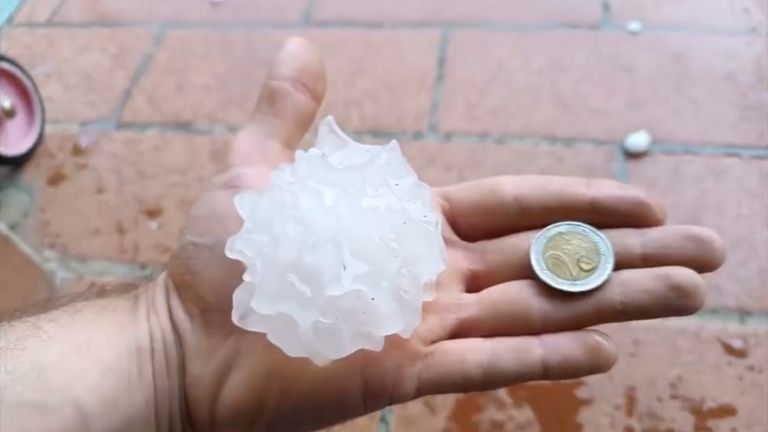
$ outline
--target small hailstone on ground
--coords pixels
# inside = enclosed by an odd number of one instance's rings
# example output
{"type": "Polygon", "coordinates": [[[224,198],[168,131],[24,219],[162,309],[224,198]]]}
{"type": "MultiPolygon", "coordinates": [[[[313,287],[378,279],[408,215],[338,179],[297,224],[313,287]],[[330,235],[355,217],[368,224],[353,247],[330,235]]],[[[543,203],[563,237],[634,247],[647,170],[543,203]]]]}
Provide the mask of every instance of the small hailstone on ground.
{"type": "Polygon", "coordinates": [[[226,256],[244,262],[243,281],[233,294],[233,323],[247,330],[265,333],[268,339],[290,356],[308,358],[321,365],[363,349],[381,350],[386,335],[410,336],[420,323],[422,303],[432,298],[432,285],[446,264],[445,246],[441,233],[441,216],[435,208],[430,187],[419,180],[394,140],[386,145],[366,145],[354,142],[339,129],[331,116],[321,122],[315,147],[305,151],[297,151],[293,163],[280,166],[272,173],[269,183],[263,190],[242,192],[235,197],[235,205],[244,222],[241,230],[229,239],[226,246],[226,256]]]}
{"type": "Polygon", "coordinates": [[[642,21],[638,20],[630,20],[625,24],[625,28],[629,33],[634,34],[634,35],[639,34],[643,31],[644,27],[644,23],[642,21]]]}
{"type": "Polygon", "coordinates": [[[652,136],[647,130],[640,130],[627,135],[623,144],[623,148],[626,153],[633,156],[645,155],[649,150],[652,143],[652,136]]]}

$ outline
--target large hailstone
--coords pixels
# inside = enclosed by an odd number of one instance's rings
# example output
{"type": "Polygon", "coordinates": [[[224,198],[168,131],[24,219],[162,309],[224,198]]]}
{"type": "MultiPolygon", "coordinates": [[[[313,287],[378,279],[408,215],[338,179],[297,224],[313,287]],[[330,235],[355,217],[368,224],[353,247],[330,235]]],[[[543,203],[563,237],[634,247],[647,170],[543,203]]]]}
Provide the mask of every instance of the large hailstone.
{"type": "Polygon", "coordinates": [[[235,205],[244,222],[242,229],[228,240],[226,255],[245,264],[244,280],[234,293],[232,318],[235,324],[247,330],[266,333],[268,339],[290,356],[307,357],[320,365],[362,349],[381,350],[386,335],[410,336],[420,323],[422,302],[433,298],[432,285],[445,266],[445,247],[441,234],[441,217],[434,207],[430,188],[418,179],[395,140],[386,145],[365,145],[353,141],[339,129],[331,116],[320,123],[316,146],[306,151],[296,151],[295,163],[282,165],[272,173],[269,184],[264,190],[243,192],[236,196],[235,205]]]}

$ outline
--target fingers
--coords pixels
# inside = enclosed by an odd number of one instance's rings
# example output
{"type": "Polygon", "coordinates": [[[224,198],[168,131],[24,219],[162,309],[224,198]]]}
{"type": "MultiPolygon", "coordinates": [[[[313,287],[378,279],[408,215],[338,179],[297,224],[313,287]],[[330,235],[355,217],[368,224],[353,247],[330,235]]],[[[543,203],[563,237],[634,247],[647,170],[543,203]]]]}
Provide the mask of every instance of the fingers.
{"type": "MultiPolygon", "coordinates": [[[[613,247],[616,260],[616,269],[669,266],[684,266],[701,273],[714,271],[722,265],[725,255],[723,242],[714,232],[706,228],[695,226],[663,226],[641,229],[609,229],[603,231],[613,247]]],[[[469,253],[465,255],[470,262],[467,283],[467,291],[473,292],[508,281],[522,279],[534,279],[535,275],[530,263],[529,250],[531,242],[537,231],[528,231],[494,239],[479,242],[469,245],[469,253]]]]}
{"type": "Polygon", "coordinates": [[[432,346],[426,355],[418,382],[416,397],[432,394],[483,391],[507,386],[528,381],[541,380],[568,379],[604,372],[612,367],[616,359],[616,349],[612,341],[605,335],[597,331],[585,330],[564,333],[508,338],[475,338],[443,341],[432,346]]]}
{"type": "Polygon", "coordinates": [[[321,54],[316,48],[304,39],[295,37],[288,39],[276,57],[268,77],[262,86],[261,91],[254,113],[254,118],[251,124],[239,132],[234,141],[230,164],[235,167],[250,166],[267,166],[271,168],[291,159],[294,151],[311,125],[324,96],[326,85],[325,68],[321,54]]]}
{"type": "Polygon", "coordinates": [[[495,286],[476,294],[464,294],[472,300],[462,299],[467,312],[458,319],[452,334],[453,338],[526,335],[579,329],[604,323],[687,315],[693,314],[704,305],[706,294],[703,278],[692,270],[682,267],[658,267],[654,268],[622,270],[615,272],[605,285],[592,292],[581,295],[562,293],[531,280],[516,281],[495,286]]]}
{"type": "Polygon", "coordinates": [[[474,241],[502,236],[511,233],[543,226],[562,220],[578,220],[602,227],[642,227],[658,225],[664,221],[665,213],[663,207],[637,188],[609,180],[540,176],[508,176],[484,179],[443,188],[437,192],[443,202],[446,217],[457,234],[466,241],[474,241]]]}

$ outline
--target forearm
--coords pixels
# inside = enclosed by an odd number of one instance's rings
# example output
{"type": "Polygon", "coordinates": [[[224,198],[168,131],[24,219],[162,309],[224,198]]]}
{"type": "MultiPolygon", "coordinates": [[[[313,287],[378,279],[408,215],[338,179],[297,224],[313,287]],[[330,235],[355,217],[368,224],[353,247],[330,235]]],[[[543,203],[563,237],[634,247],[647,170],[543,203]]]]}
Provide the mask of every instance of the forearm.
{"type": "Polygon", "coordinates": [[[183,396],[180,386],[181,360],[169,311],[176,299],[162,278],[129,294],[72,304],[54,311],[0,325],[0,431],[124,431],[181,430],[183,425],[183,396]]]}

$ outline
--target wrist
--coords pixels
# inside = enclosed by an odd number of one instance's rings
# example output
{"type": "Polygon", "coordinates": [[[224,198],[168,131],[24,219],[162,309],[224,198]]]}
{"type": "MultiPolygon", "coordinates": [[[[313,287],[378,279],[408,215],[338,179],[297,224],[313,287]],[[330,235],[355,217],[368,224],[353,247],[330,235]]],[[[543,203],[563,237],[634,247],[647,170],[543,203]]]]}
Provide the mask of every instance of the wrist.
{"type": "Polygon", "coordinates": [[[176,290],[167,275],[163,273],[156,279],[143,286],[136,292],[139,315],[138,321],[145,327],[140,330],[146,339],[145,355],[149,360],[148,365],[151,369],[152,383],[152,390],[154,397],[155,430],[179,430],[188,429],[184,387],[184,358],[178,324],[182,310],[176,290]]]}
{"type": "Polygon", "coordinates": [[[171,312],[176,300],[164,277],[160,278],[127,294],[73,303],[53,311],[0,325],[0,356],[4,364],[0,371],[0,430],[55,430],[64,432],[86,430],[114,431],[137,430],[180,430],[185,428],[182,378],[183,362],[178,345],[171,312]]]}

